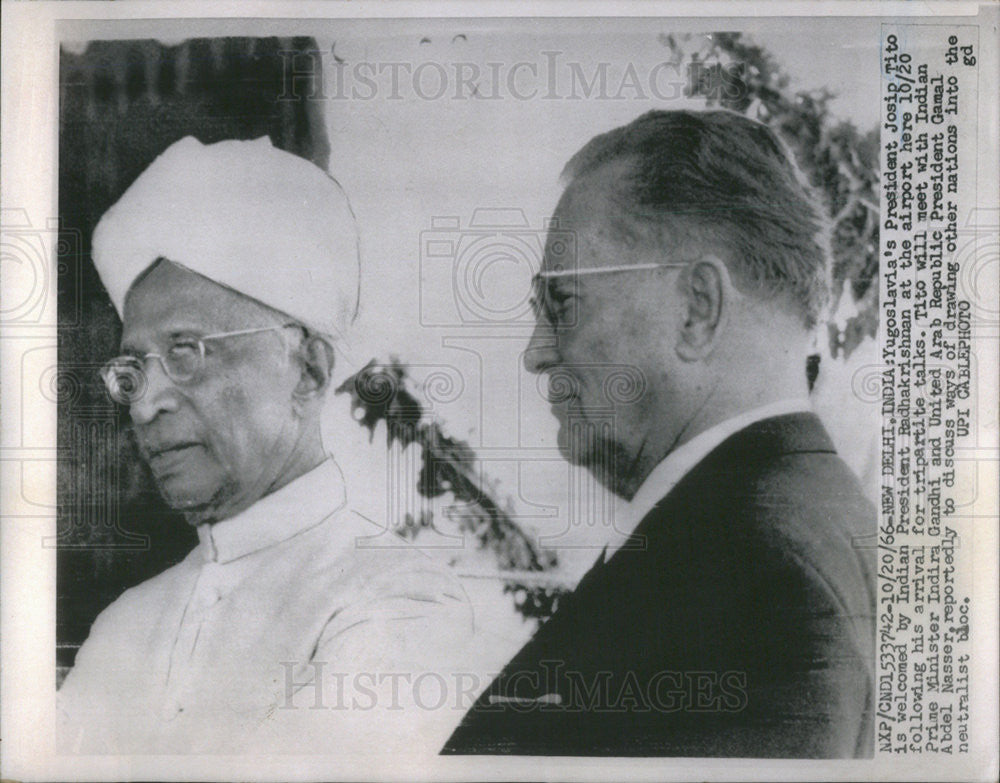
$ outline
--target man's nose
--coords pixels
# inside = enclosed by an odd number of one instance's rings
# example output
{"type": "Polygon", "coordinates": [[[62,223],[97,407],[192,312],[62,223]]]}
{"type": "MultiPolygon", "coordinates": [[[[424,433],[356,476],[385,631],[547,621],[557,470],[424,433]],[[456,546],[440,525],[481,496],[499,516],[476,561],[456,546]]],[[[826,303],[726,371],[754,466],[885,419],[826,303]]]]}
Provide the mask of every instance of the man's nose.
{"type": "Polygon", "coordinates": [[[162,412],[172,412],[177,410],[178,402],[175,384],[166,374],[159,360],[150,356],[144,367],[144,386],[141,392],[131,404],[129,408],[130,415],[134,424],[141,425],[147,424],[152,421],[162,412]]]}
{"type": "Polygon", "coordinates": [[[536,324],[523,358],[523,362],[527,371],[534,374],[540,373],[558,363],[558,338],[551,326],[539,320],[536,324]]]}

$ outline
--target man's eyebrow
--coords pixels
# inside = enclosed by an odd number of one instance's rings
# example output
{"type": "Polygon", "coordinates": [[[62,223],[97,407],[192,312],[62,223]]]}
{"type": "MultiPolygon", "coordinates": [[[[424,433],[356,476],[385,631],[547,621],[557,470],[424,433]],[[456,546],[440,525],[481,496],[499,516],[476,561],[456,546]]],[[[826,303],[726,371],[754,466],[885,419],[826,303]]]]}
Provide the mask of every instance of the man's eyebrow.
{"type": "Polygon", "coordinates": [[[576,276],[572,275],[552,277],[540,277],[539,281],[543,288],[542,289],[549,295],[560,295],[565,296],[574,295],[578,295],[584,287],[576,276]]]}
{"type": "Polygon", "coordinates": [[[547,270],[542,270],[534,275],[532,279],[533,286],[538,287],[546,287],[553,288],[562,286],[565,287],[576,287],[577,276],[573,273],[565,274],[558,272],[554,274],[547,270]]]}
{"type": "MultiPolygon", "coordinates": [[[[207,333],[204,329],[192,327],[182,327],[180,328],[174,328],[163,336],[163,342],[168,344],[183,338],[191,338],[198,339],[207,333]]],[[[145,350],[128,341],[123,341],[120,345],[121,354],[138,355],[146,354],[145,350]]]]}

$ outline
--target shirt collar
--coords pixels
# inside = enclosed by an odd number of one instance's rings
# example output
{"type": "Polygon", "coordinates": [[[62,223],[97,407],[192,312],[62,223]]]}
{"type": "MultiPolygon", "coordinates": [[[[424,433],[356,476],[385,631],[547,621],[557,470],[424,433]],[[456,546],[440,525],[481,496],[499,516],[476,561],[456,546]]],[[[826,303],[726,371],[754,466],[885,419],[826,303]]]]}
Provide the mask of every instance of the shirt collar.
{"type": "Polygon", "coordinates": [[[283,542],[319,524],[346,504],[346,493],[343,476],[337,464],[331,457],[317,467],[262,498],[239,514],[219,522],[202,524],[197,529],[205,561],[225,563],[283,542]]]}
{"type": "Polygon", "coordinates": [[[615,529],[608,544],[607,557],[622,546],[638,524],[684,477],[692,469],[728,437],[758,421],[791,413],[812,411],[808,398],[788,398],[764,405],[729,418],[705,430],[669,453],[652,471],[629,502],[622,502],[617,508],[615,529]]]}

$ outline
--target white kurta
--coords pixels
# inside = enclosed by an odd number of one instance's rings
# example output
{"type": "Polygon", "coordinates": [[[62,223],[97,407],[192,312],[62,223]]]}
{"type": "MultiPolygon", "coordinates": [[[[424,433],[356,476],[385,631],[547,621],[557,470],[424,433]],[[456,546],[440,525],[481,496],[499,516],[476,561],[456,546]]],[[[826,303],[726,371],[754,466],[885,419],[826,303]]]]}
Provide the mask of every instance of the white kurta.
{"type": "Polygon", "coordinates": [[[370,740],[391,732],[434,753],[461,717],[461,709],[426,709],[413,705],[412,678],[425,671],[447,672],[472,636],[472,610],[459,583],[447,570],[409,544],[348,508],[342,476],[334,461],[328,461],[232,518],[198,528],[200,543],[184,561],[122,595],[98,617],[59,693],[61,746],[65,751],[90,753],[287,752],[334,753],[367,734],[370,740]],[[397,704],[389,704],[383,695],[362,701],[338,692],[339,685],[355,683],[359,675],[377,681],[396,676],[397,704]]]}

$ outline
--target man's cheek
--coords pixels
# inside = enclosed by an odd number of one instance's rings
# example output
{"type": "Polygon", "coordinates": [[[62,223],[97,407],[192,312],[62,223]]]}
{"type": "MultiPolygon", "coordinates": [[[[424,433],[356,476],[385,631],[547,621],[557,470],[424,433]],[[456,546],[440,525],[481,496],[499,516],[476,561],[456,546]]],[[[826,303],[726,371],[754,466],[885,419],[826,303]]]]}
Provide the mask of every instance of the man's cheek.
{"type": "Polygon", "coordinates": [[[219,461],[226,465],[228,469],[244,478],[243,473],[253,473],[260,457],[269,455],[280,432],[280,423],[277,410],[270,406],[263,405],[249,406],[245,405],[246,400],[240,400],[234,397],[230,399],[230,404],[224,418],[219,419],[216,440],[216,450],[219,461]]]}
{"type": "Polygon", "coordinates": [[[213,445],[216,456],[229,470],[243,477],[244,473],[253,473],[258,469],[256,456],[264,455],[271,456],[286,431],[291,412],[289,400],[281,398],[274,377],[258,367],[256,372],[249,372],[225,378],[203,410],[203,418],[213,431],[213,445]]]}
{"type": "Polygon", "coordinates": [[[264,416],[259,404],[259,400],[252,401],[247,389],[248,381],[236,381],[231,382],[220,389],[214,403],[206,413],[206,417],[211,421],[220,434],[222,440],[237,443],[248,437],[253,430],[264,424],[264,416]]]}
{"type": "Polygon", "coordinates": [[[214,397],[214,402],[211,406],[213,416],[226,416],[230,417],[239,416],[248,408],[248,388],[252,381],[248,378],[234,377],[224,378],[214,397]]]}

